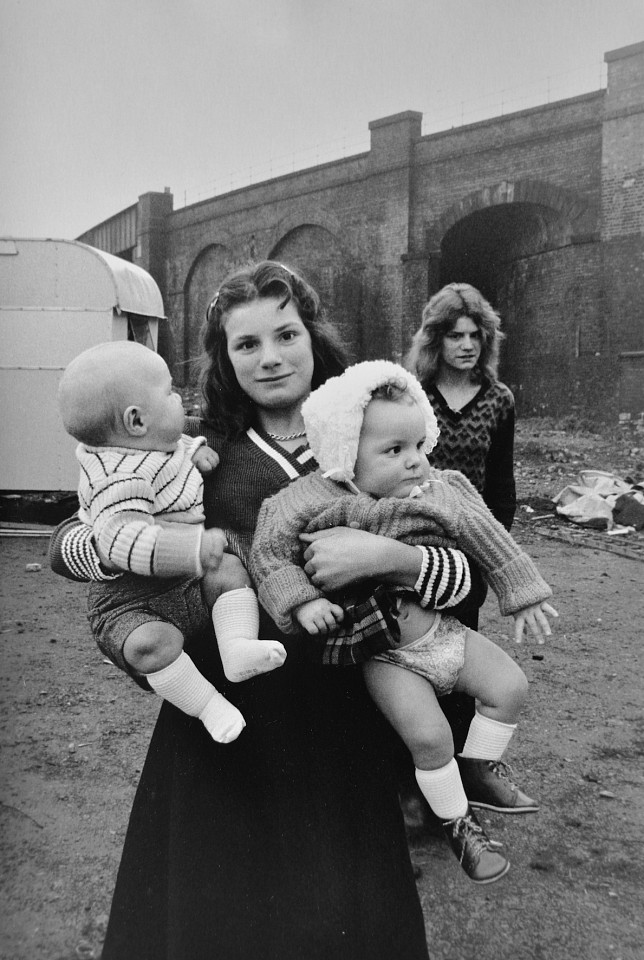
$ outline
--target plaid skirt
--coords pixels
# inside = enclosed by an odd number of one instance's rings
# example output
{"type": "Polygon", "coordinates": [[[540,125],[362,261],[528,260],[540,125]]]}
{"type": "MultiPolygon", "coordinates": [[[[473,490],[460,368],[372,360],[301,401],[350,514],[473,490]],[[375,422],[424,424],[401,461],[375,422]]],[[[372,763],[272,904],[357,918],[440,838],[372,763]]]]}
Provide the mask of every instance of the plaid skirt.
{"type": "MultiPolygon", "coordinates": [[[[378,585],[368,594],[364,593],[350,602],[342,604],[345,614],[339,633],[320,638],[321,652],[321,660],[324,665],[339,666],[352,666],[363,663],[372,657],[397,645],[400,638],[400,632],[396,616],[395,600],[389,590],[382,585],[378,585]]],[[[310,642],[313,638],[308,636],[306,643],[310,642]]]]}

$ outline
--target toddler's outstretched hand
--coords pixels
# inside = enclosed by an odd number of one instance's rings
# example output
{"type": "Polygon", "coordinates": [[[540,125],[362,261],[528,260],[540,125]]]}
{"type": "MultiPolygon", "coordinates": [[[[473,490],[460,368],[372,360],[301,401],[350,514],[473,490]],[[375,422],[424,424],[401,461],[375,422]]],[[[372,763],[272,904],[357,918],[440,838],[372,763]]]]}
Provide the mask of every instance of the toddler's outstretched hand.
{"type": "Polygon", "coordinates": [[[319,598],[300,605],[294,612],[294,618],[306,632],[312,635],[327,634],[334,631],[344,618],[344,610],[338,605],[332,603],[325,598],[319,598]]]}
{"type": "Polygon", "coordinates": [[[526,626],[539,644],[543,644],[546,638],[552,633],[548,617],[558,618],[558,613],[551,605],[544,601],[525,608],[514,614],[515,625],[514,638],[517,643],[521,643],[523,638],[524,630],[526,626]]]}
{"type": "Polygon", "coordinates": [[[201,544],[200,557],[201,564],[204,570],[214,570],[220,565],[224,551],[229,544],[222,530],[214,528],[203,531],[201,544]]]}
{"type": "Polygon", "coordinates": [[[219,465],[219,457],[217,453],[208,446],[200,446],[192,457],[192,461],[202,475],[209,475],[219,465]]]}

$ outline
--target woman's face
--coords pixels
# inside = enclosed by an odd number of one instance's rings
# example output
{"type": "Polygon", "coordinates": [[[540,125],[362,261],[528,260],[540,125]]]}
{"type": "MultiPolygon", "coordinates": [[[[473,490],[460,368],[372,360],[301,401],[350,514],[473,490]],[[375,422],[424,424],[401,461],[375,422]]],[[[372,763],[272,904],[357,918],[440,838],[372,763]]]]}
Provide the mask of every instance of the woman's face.
{"type": "Polygon", "coordinates": [[[480,357],[482,346],[482,339],[481,332],[475,321],[466,316],[462,316],[456,322],[450,331],[445,334],[442,341],[441,364],[455,371],[468,372],[474,369],[480,357]]]}
{"type": "Polygon", "coordinates": [[[266,298],[238,306],[230,311],[224,322],[229,357],[240,386],[260,410],[285,410],[300,404],[310,394],[314,365],[310,334],[301,319],[294,303],[290,300],[282,309],[283,298],[266,298]]]}

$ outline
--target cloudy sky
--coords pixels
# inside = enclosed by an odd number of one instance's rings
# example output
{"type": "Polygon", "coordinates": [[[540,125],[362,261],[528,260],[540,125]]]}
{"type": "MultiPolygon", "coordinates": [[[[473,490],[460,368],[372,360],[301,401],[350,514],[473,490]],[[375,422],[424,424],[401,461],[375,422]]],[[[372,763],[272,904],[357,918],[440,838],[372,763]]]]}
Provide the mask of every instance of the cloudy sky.
{"type": "Polygon", "coordinates": [[[136,201],[141,193],[171,187],[176,207],[294,169],[368,149],[368,122],[404,110],[422,111],[424,133],[590,91],[605,84],[604,52],[644,40],[643,0],[0,0],[0,235],[72,238],[136,201]]]}

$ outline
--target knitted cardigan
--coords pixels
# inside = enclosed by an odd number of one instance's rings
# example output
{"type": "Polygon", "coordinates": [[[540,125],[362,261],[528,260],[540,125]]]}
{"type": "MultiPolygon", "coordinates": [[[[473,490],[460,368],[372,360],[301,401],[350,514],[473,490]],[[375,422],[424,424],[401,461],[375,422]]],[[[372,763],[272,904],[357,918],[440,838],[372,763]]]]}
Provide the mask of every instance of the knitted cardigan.
{"type": "Polygon", "coordinates": [[[196,451],[205,442],[203,437],[192,438],[183,435],[173,452],[78,445],[76,455],[81,467],[78,495],[80,504],[79,519],[93,529],[96,541],[106,557],[121,570],[147,576],[171,577],[202,575],[199,556],[204,518],[202,476],[191,460],[196,451]]]}
{"type": "Polygon", "coordinates": [[[266,501],[260,511],[250,558],[250,571],[258,590],[260,601],[283,633],[294,632],[293,611],[299,604],[324,596],[309,580],[299,563],[301,544],[298,539],[299,533],[320,531],[329,527],[356,524],[360,529],[416,544],[455,545],[478,563],[485,579],[497,596],[502,614],[507,615],[548,599],[553,593],[540,575],[533,562],[494,518],[470,482],[458,471],[439,471],[431,468],[428,490],[420,497],[403,499],[385,498],[377,500],[366,494],[355,494],[317,472],[295,482],[266,501]]]}

